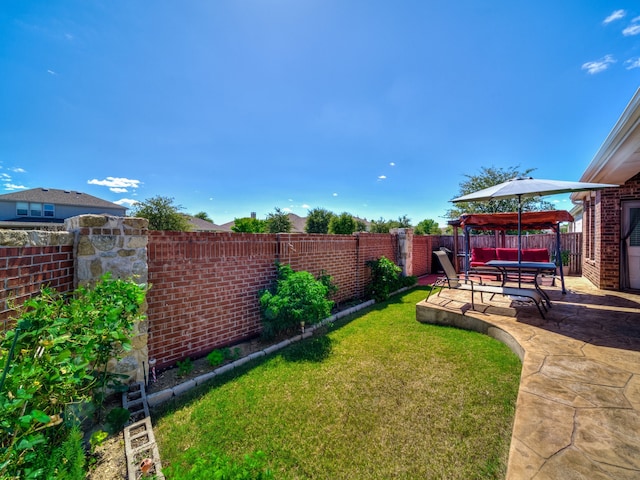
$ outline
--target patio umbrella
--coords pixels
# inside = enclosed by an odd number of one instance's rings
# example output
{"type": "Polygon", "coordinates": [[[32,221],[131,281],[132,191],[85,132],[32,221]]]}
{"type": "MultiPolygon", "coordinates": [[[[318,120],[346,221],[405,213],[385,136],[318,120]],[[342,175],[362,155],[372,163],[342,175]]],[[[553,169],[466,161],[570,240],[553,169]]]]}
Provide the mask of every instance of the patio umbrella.
{"type": "Polygon", "coordinates": [[[518,200],[518,263],[521,263],[521,230],[522,198],[574,192],[581,191],[589,191],[602,189],[612,187],[617,187],[620,185],[582,182],[538,179],[529,178],[517,178],[450,200],[454,203],[476,201],[489,201],[495,199],[509,199],[514,198],[518,200]]]}

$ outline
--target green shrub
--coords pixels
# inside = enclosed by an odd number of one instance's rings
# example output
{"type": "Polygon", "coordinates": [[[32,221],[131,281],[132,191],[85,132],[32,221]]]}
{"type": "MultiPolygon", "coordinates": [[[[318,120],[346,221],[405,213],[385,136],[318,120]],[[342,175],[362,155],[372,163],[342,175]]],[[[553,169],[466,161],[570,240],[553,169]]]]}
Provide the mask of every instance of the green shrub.
{"type": "Polygon", "coordinates": [[[227,456],[213,452],[203,455],[197,449],[190,449],[185,454],[184,463],[170,466],[163,469],[165,475],[173,480],[270,480],[274,478],[273,474],[266,466],[265,454],[259,451],[245,457],[239,462],[235,462],[227,456]]]}
{"type": "Polygon", "coordinates": [[[208,361],[211,366],[217,366],[227,361],[236,360],[240,355],[240,348],[234,348],[233,351],[227,347],[220,349],[216,349],[210,352],[206,357],[208,361]]]}
{"type": "Polygon", "coordinates": [[[261,291],[259,299],[263,320],[263,335],[267,338],[271,338],[282,332],[292,331],[300,328],[303,322],[307,325],[314,324],[329,316],[334,302],[327,299],[329,287],[306,271],[294,272],[289,265],[276,264],[277,270],[277,280],[275,286],[270,290],[261,291]]]}
{"type": "Polygon", "coordinates": [[[386,300],[392,292],[406,286],[411,286],[415,284],[417,280],[415,276],[401,276],[402,269],[386,257],[383,256],[376,260],[370,260],[365,263],[371,269],[371,278],[365,289],[367,297],[372,298],[378,302],[386,300]]]}
{"type": "Polygon", "coordinates": [[[123,352],[131,349],[131,337],[135,323],[144,317],[138,311],[145,298],[146,287],[122,280],[113,280],[106,274],[93,288],[82,287],[65,297],[48,288],[43,288],[38,296],[26,301],[21,309],[16,328],[7,332],[0,344],[0,449],[0,477],[42,478],[36,462],[40,454],[50,458],[51,452],[67,438],[63,433],[71,421],[85,413],[99,411],[107,388],[116,388],[120,377],[107,371],[107,362],[112,358],[119,358],[123,352]]]}
{"type": "Polygon", "coordinates": [[[193,363],[191,359],[191,358],[188,357],[183,360],[177,362],[178,372],[178,377],[183,377],[189,375],[192,371],[194,367],[193,363]]]}

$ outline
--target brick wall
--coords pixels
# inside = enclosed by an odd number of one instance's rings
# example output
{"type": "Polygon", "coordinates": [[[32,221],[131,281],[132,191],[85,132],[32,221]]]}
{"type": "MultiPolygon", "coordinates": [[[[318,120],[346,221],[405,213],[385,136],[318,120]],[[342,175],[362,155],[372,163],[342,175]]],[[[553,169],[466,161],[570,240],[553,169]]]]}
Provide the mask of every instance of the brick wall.
{"type": "Polygon", "coordinates": [[[332,276],[339,289],[335,299],[339,302],[362,296],[368,277],[365,261],[385,255],[395,261],[396,243],[393,235],[360,234],[356,235],[258,234],[217,233],[202,232],[150,232],[148,251],[150,291],[148,297],[149,339],[149,358],[155,358],[159,367],[170,365],[183,358],[203,355],[214,349],[258,335],[261,329],[261,319],[257,300],[259,291],[270,286],[275,277],[275,261],[290,264],[295,271],[306,270],[317,276],[324,272],[332,276]]]}
{"type": "MultiPolygon", "coordinates": [[[[0,312],[0,324],[3,331],[13,326],[10,318],[14,312],[9,304],[21,305],[27,299],[38,293],[43,286],[49,286],[60,292],[67,292],[73,290],[74,274],[73,245],[71,236],[64,237],[63,242],[72,242],[67,244],[57,244],[61,238],[60,234],[40,232],[39,241],[42,245],[32,246],[0,246],[0,312]]],[[[15,235],[27,235],[27,232],[15,232],[15,235]]],[[[35,243],[26,240],[22,243],[35,243]]]]}
{"type": "MultiPolygon", "coordinates": [[[[597,192],[591,202],[585,202],[583,218],[589,219],[592,208],[595,213],[594,259],[590,260],[585,254],[583,261],[583,276],[593,283],[596,287],[607,290],[620,290],[620,271],[621,253],[620,249],[621,233],[621,212],[623,202],[640,199],[640,173],[618,188],[608,189],[597,192]]],[[[585,230],[583,237],[583,251],[587,252],[587,242],[589,242],[589,231],[585,230]]]]}
{"type": "Polygon", "coordinates": [[[433,241],[434,237],[430,236],[414,235],[412,242],[412,267],[409,273],[410,275],[421,276],[431,273],[432,267],[432,252],[435,248],[433,245],[433,241]]]}

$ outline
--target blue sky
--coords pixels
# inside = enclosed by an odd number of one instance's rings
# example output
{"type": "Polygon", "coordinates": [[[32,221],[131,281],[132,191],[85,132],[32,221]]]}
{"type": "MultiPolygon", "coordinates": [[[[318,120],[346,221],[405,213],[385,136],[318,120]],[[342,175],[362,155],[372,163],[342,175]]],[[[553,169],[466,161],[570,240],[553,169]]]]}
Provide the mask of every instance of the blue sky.
{"type": "MultiPolygon", "coordinates": [[[[304,216],[310,208],[320,207],[372,219],[409,216],[415,224],[428,217],[441,223],[466,174],[479,174],[481,167],[535,169],[534,177],[578,180],[640,84],[640,5],[637,1],[565,0],[517,1],[347,0],[163,0],[145,1],[117,0],[3,0],[0,19],[0,193],[38,187],[79,190],[124,205],[158,195],[171,197],[189,213],[205,211],[218,225],[255,212],[262,219],[276,207],[304,216]]],[[[559,208],[571,208],[567,195],[555,198],[559,208]]]]}

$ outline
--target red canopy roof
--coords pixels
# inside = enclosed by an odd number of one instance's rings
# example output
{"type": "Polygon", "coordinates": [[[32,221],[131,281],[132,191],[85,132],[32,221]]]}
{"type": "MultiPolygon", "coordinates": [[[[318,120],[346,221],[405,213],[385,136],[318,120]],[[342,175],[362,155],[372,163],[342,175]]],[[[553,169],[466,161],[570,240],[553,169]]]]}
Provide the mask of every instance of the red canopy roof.
{"type": "MultiPolygon", "coordinates": [[[[465,214],[460,217],[459,222],[460,226],[466,226],[477,229],[492,230],[516,230],[518,227],[518,214],[515,212],[511,213],[479,214],[465,214]]],[[[574,219],[568,211],[560,210],[553,210],[549,211],[523,212],[521,218],[522,230],[539,230],[554,227],[561,222],[572,222],[574,219]]]]}

